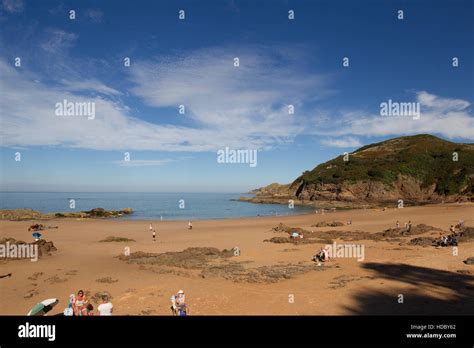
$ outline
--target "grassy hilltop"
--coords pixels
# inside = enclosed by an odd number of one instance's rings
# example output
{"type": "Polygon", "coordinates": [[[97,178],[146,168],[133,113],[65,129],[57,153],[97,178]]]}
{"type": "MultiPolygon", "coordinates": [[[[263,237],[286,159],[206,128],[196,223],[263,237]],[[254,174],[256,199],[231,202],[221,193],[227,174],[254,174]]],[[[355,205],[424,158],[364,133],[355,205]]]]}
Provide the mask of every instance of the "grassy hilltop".
{"type": "Polygon", "coordinates": [[[306,171],[289,185],[274,184],[254,191],[257,195],[254,201],[269,202],[276,198],[283,203],[283,198],[293,198],[303,202],[308,201],[323,201],[361,203],[366,202],[371,203],[394,202],[401,198],[408,202],[419,203],[446,201],[472,201],[474,196],[474,144],[466,144],[450,142],[431,135],[423,134],[412,136],[400,137],[362,147],[349,154],[347,162],[342,155],[317,166],[312,170],[306,171]]]}

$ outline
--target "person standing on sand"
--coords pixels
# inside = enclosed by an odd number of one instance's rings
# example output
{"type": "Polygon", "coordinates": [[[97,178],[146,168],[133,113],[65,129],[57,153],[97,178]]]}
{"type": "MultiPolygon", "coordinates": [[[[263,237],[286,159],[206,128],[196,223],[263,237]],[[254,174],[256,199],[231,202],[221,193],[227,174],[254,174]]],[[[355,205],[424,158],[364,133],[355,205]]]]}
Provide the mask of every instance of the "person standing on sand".
{"type": "Polygon", "coordinates": [[[153,240],[155,243],[156,239],[156,234],[155,230],[153,230],[152,235],[153,240]]]}
{"type": "Polygon", "coordinates": [[[400,228],[400,224],[398,220],[397,220],[396,224],[396,228],[399,229],[400,228]]]}
{"type": "Polygon", "coordinates": [[[188,223],[188,229],[191,230],[192,230],[192,226],[193,228],[192,223],[190,220],[188,223]]]}

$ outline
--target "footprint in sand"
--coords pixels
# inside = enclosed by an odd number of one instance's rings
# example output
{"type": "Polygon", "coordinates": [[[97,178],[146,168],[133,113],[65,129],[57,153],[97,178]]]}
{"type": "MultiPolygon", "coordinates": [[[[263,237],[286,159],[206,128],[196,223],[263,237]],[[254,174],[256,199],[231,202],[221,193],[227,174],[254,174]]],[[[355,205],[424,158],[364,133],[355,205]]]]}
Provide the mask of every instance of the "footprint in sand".
{"type": "Polygon", "coordinates": [[[157,312],[155,311],[157,310],[149,309],[145,309],[147,310],[142,310],[140,314],[145,315],[149,315],[157,312]]]}
{"type": "Polygon", "coordinates": [[[118,282],[118,279],[114,279],[111,277],[105,277],[97,279],[96,278],[96,282],[102,283],[106,283],[109,284],[118,282]]]}
{"type": "Polygon", "coordinates": [[[37,273],[32,273],[34,274],[27,278],[30,280],[37,280],[38,278],[39,277],[43,275],[45,273],[41,272],[35,272],[37,273]]]}
{"type": "Polygon", "coordinates": [[[59,275],[55,275],[51,277],[44,280],[44,282],[49,282],[47,283],[53,284],[62,283],[68,281],[68,279],[66,278],[61,278],[57,276],[59,275]]]}
{"type": "Polygon", "coordinates": [[[375,277],[367,276],[360,277],[354,276],[349,276],[343,275],[334,278],[333,281],[329,282],[329,286],[332,289],[336,289],[344,287],[350,282],[365,279],[375,279],[375,277]]]}
{"type": "Polygon", "coordinates": [[[28,299],[33,297],[34,296],[39,294],[39,291],[35,288],[36,289],[29,290],[24,296],[25,299],[28,299]]]}

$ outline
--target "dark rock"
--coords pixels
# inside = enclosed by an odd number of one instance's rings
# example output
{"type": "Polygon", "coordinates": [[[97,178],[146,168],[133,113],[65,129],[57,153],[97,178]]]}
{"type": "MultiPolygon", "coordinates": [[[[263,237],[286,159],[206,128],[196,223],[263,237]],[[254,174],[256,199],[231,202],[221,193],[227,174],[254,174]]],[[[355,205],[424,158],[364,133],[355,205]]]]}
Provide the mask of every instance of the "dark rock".
{"type": "Polygon", "coordinates": [[[463,263],[470,265],[474,265],[474,257],[470,257],[468,258],[462,262],[465,262],[463,263]]]}

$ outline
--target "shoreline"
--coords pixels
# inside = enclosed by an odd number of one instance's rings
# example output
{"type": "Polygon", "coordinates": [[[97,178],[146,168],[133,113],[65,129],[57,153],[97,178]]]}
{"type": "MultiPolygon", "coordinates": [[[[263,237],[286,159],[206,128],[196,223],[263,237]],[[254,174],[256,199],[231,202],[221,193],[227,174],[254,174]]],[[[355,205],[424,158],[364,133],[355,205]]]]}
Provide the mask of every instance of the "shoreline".
{"type": "MultiPolygon", "coordinates": [[[[336,213],[356,211],[378,211],[399,210],[395,207],[378,206],[376,207],[344,208],[312,208],[305,211],[289,214],[249,216],[236,216],[209,218],[195,218],[191,219],[187,218],[179,219],[164,219],[160,221],[160,217],[152,218],[127,218],[126,216],[94,217],[55,217],[23,219],[0,219],[0,221],[22,222],[35,221],[120,221],[128,221],[147,222],[152,221],[165,222],[202,221],[222,221],[249,219],[278,218],[276,217],[294,217],[311,215],[320,216],[330,215],[336,213]],[[321,211],[321,209],[326,210],[324,214],[320,213],[316,214],[315,210],[321,211]]],[[[429,207],[472,206],[474,207],[474,202],[461,202],[457,203],[453,202],[447,203],[432,203],[406,206],[402,209],[410,208],[429,207]]],[[[11,210],[33,210],[30,208],[20,208],[16,209],[0,209],[0,211],[11,210]]],[[[245,203],[260,204],[271,204],[284,205],[279,203],[260,203],[241,201],[245,203]]],[[[50,215],[58,214],[58,212],[40,212],[41,214],[50,215]]],[[[82,212],[73,212],[77,214],[82,212]]]]}

